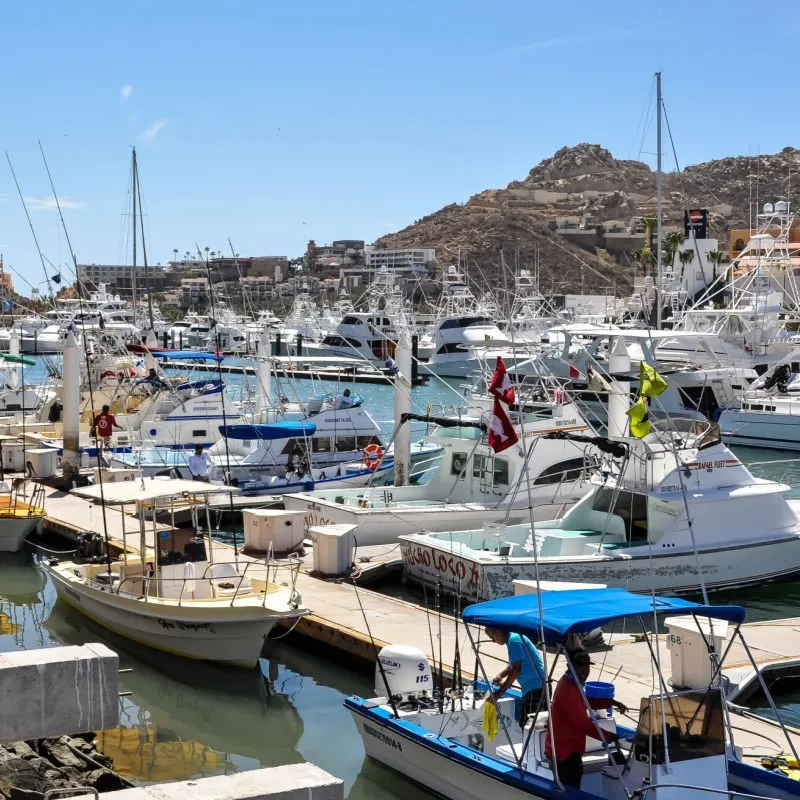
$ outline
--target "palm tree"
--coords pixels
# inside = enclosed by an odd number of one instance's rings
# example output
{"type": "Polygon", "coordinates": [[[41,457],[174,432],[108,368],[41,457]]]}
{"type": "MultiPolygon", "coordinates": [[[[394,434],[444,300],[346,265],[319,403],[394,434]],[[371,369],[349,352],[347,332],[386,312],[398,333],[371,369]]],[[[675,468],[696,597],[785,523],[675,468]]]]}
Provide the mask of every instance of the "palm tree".
{"type": "Polygon", "coordinates": [[[712,265],[712,283],[715,283],[717,279],[717,269],[722,260],[724,256],[723,252],[715,250],[708,252],[708,257],[712,265]]]}
{"type": "Polygon", "coordinates": [[[663,265],[672,267],[674,265],[675,257],[684,240],[684,234],[680,231],[670,231],[663,238],[662,246],[663,250],[663,265]]]}
{"type": "Polygon", "coordinates": [[[633,258],[642,266],[645,271],[645,274],[649,274],[655,265],[656,257],[652,249],[648,247],[644,247],[633,252],[633,258]]]}
{"type": "Polygon", "coordinates": [[[694,259],[695,252],[689,249],[678,252],[678,256],[681,264],[681,281],[684,275],[686,265],[691,263],[694,259]]]}
{"type": "Polygon", "coordinates": [[[653,247],[653,241],[654,235],[658,222],[656,215],[652,214],[648,214],[643,217],[643,221],[645,228],[645,241],[647,249],[652,251],[653,247]]]}

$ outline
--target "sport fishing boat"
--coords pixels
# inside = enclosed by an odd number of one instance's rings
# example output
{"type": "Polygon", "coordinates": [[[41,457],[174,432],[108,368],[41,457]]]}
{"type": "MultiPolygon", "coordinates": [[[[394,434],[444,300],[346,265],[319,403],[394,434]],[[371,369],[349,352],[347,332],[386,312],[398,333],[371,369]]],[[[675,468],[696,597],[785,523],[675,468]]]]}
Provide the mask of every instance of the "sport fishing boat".
{"type": "MultiPolygon", "coordinates": [[[[800,783],[779,771],[766,768],[735,741],[726,694],[727,681],[721,677],[729,638],[741,646],[757,675],[758,668],[740,628],[746,613],[738,606],[709,606],[683,600],[636,595],[621,589],[581,589],[505,598],[468,607],[461,615],[476,658],[476,680],[458,681],[452,689],[437,688],[427,657],[421,650],[399,644],[381,649],[375,673],[375,698],[348,697],[345,701],[369,756],[442,798],[461,800],[585,797],[619,800],[650,795],[689,800],[721,796],[800,798],[800,783]],[[563,664],[585,705],[587,735],[580,790],[565,785],[545,750],[559,719],[546,711],[553,702],[546,687],[544,708],[517,721],[518,691],[511,689],[496,702],[494,715],[486,712],[490,685],[476,626],[489,626],[543,641],[548,648],[544,662],[550,676],[563,664]],[[638,658],[652,662],[653,684],[626,666],[620,651],[632,649],[630,644],[616,644],[596,658],[602,670],[614,671],[614,684],[597,680],[583,684],[568,649],[571,639],[599,627],[630,622],[641,629],[638,658]],[[594,711],[623,693],[634,725],[622,724],[609,710],[594,711]],[[691,638],[695,667],[670,674],[666,663],[683,665],[682,638],[691,638]],[[667,635],[651,633],[655,616],[671,630],[667,635]],[[671,660],[657,654],[671,648],[671,660]],[[613,748],[606,743],[610,735],[617,738],[613,748]]],[[[795,742],[788,738],[785,752],[795,753],[795,742]]],[[[768,691],[766,695],[774,712],[781,718],[768,691]]],[[[749,735],[735,734],[740,741],[749,735]]]]}
{"type": "Polygon", "coordinates": [[[584,443],[567,439],[548,439],[547,434],[559,431],[569,431],[575,434],[590,433],[591,429],[575,405],[554,400],[526,404],[524,412],[511,412],[510,417],[521,443],[496,454],[490,445],[488,435],[490,412],[476,400],[466,413],[444,416],[408,415],[405,423],[414,420],[427,422],[431,429],[421,442],[442,448],[443,455],[429,482],[415,486],[373,487],[349,490],[323,490],[283,495],[285,509],[306,511],[309,524],[344,524],[356,526],[354,532],[360,546],[395,542],[399,534],[409,534],[420,530],[441,531],[455,527],[504,520],[518,522],[527,517],[529,505],[536,506],[538,515],[551,516],[583,495],[588,485],[584,478],[595,464],[584,443]]]}
{"type": "Polygon", "coordinates": [[[234,562],[217,560],[221,551],[212,542],[208,505],[210,495],[237,491],[231,488],[196,482],[156,478],[146,481],[111,483],[74,490],[77,495],[122,508],[133,506],[138,511],[139,530],[122,533],[125,541],[113,546],[107,539],[103,548],[69,560],[50,558],[44,565],[54,585],[59,599],[104,627],[138,643],[184,657],[250,668],[256,666],[265,638],[278,621],[295,619],[308,613],[295,586],[299,563],[298,559],[277,560],[268,556],[261,561],[241,556],[234,562]],[[194,530],[160,531],[155,511],[168,509],[175,504],[191,507],[194,530]],[[198,508],[205,508],[205,527],[200,535],[198,508]],[[147,530],[148,516],[153,528],[147,530]]]}
{"type": "Polygon", "coordinates": [[[490,599],[514,594],[514,579],[597,583],[640,591],[674,594],[696,593],[704,582],[708,590],[730,589],[780,580],[800,573],[800,501],[785,498],[790,486],[756,477],[720,440],[719,427],[711,423],[677,419],[664,422],[651,420],[651,432],[642,438],[597,442],[605,456],[592,476],[588,493],[560,518],[541,522],[461,528],[454,524],[441,531],[400,536],[407,577],[418,582],[439,584],[472,599],[490,599]]]}

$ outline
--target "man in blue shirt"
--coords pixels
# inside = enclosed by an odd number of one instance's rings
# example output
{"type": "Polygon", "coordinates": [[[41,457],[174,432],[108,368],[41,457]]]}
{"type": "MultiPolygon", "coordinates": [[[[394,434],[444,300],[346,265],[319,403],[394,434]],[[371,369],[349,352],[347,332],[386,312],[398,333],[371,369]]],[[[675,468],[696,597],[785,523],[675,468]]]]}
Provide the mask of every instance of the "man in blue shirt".
{"type": "Polygon", "coordinates": [[[493,679],[493,685],[499,685],[489,696],[494,701],[502,697],[516,680],[519,684],[523,695],[519,706],[518,721],[523,728],[529,715],[536,713],[540,705],[545,676],[545,672],[542,657],[538,650],[528,638],[515,633],[509,633],[493,627],[486,627],[485,632],[489,639],[496,644],[507,646],[509,665],[493,679]]]}

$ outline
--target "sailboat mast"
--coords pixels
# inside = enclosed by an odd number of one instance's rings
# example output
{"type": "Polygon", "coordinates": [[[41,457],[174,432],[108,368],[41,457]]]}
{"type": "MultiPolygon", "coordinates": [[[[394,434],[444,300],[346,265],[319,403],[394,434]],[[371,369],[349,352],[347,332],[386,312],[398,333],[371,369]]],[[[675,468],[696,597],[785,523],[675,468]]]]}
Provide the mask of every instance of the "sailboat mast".
{"type": "Polygon", "coordinates": [[[136,278],[137,256],[137,163],[135,146],[132,150],[132,271],[131,276],[132,298],[133,307],[135,314],[136,302],[136,291],[137,285],[136,278]]]}
{"type": "Polygon", "coordinates": [[[152,288],[146,250],[146,243],[144,229],[144,221],[142,212],[141,193],[140,182],[138,172],[138,161],[136,158],[134,149],[134,161],[133,166],[135,178],[135,187],[138,203],[141,238],[142,257],[144,270],[145,285],[148,309],[148,316],[150,332],[154,332],[152,294],[152,288]]]}
{"type": "Polygon", "coordinates": [[[656,329],[662,329],[662,300],[663,216],[662,200],[663,188],[662,157],[662,103],[661,72],[656,72],[657,102],[656,130],[657,134],[657,167],[656,171],[657,191],[657,255],[656,278],[656,329]]]}

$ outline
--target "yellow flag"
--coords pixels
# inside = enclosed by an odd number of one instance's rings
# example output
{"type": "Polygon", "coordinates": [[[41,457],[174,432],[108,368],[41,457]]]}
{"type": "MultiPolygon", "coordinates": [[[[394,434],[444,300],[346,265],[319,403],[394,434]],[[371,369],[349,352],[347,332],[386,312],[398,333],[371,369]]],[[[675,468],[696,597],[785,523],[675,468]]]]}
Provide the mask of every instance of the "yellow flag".
{"type": "Polygon", "coordinates": [[[487,699],[484,704],[484,709],[482,725],[482,730],[486,732],[489,742],[493,740],[499,731],[496,708],[494,703],[487,699]]]}
{"type": "Polygon", "coordinates": [[[640,395],[647,397],[655,397],[663,393],[667,387],[667,383],[661,375],[651,366],[642,361],[640,363],[640,395]]]}
{"type": "Polygon", "coordinates": [[[630,431],[633,436],[637,438],[642,438],[650,432],[651,428],[649,418],[649,410],[644,397],[640,397],[637,401],[626,413],[630,420],[630,431]]]}

